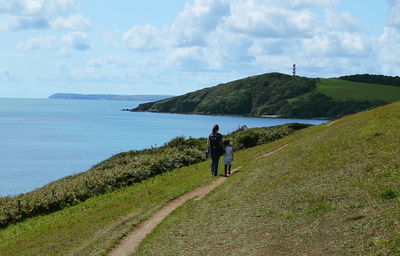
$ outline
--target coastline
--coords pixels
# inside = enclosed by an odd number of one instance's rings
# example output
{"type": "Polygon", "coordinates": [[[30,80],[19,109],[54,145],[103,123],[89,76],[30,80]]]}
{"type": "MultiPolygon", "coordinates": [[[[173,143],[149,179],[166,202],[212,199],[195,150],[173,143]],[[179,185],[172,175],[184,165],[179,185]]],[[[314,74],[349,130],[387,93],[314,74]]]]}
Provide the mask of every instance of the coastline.
{"type": "Polygon", "coordinates": [[[292,117],[288,117],[277,115],[244,115],[226,114],[206,113],[195,113],[189,112],[185,113],[181,112],[171,112],[151,111],[138,111],[131,109],[121,109],[121,111],[128,112],[149,113],[171,114],[177,114],[192,115],[217,116],[238,117],[252,118],[269,119],[287,119],[306,120],[310,120],[331,121],[336,119],[331,119],[326,117],[306,118],[292,117]]]}

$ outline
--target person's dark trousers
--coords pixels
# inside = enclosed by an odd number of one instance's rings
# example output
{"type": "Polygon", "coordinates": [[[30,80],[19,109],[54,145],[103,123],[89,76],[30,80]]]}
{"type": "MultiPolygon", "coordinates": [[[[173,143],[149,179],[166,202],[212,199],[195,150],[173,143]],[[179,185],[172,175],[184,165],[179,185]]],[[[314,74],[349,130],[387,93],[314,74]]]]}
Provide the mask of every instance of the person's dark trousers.
{"type": "Polygon", "coordinates": [[[231,174],[231,165],[224,165],[225,171],[225,176],[228,176],[226,175],[231,174]]]}
{"type": "Polygon", "coordinates": [[[210,170],[211,168],[211,173],[213,176],[217,176],[218,171],[218,167],[220,155],[218,154],[211,154],[211,163],[210,170]]]}

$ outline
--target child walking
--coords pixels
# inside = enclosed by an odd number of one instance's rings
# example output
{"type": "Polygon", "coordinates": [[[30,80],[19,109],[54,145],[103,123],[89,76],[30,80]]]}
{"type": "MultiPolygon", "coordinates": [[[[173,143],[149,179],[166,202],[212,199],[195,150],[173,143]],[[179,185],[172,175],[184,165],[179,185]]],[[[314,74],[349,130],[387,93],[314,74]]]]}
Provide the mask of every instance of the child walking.
{"type": "Polygon", "coordinates": [[[230,141],[229,140],[225,140],[227,141],[224,141],[224,160],[225,174],[224,176],[226,177],[231,174],[231,167],[233,159],[233,149],[230,145],[230,141]]]}

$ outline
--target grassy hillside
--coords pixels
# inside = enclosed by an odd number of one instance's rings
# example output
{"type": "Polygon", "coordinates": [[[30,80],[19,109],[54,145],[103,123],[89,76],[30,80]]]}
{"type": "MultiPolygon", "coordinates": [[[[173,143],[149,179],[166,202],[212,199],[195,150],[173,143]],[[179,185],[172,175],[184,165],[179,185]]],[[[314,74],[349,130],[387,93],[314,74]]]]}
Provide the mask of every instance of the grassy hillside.
{"type": "Polygon", "coordinates": [[[238,115],[260,116],[267,115],[276,115],[293,118],[335,118],[358,112],[374,107],[400,100],[400,87],[381,85],[382,84],[361,83],[338,79],[313,79],[302,77],[295,77],[277,73],[271,73],[246,78],[193,92],[164,100],[142,104],[131,111],[167,112],[178,113],[213,114],[238,115]]]}
{"type": "MultiPolygon", "coordinates": [[[[398,143],[400,136],[398,132],[400,102],[340,119],[336,121],[302,130],[280,140],[238,152],[233,166],[243,166],[240,170],[205,198],[199,201],[189,201],[166,219],[145,241],[137,255],[400,255],[400,150],[398,143]],[[260,160],[255,157],[290,142],[286,148],[260,160]]],[[[123,235],[166,203],[179,195],[196,187],[214,182],[214,178],[209,175],[208,162],[198,164],[175,170],[146,180],[139,184],[91,198],[85,202],[48,215],[28,219],[0,230],[0,255],[104,255],[123,235]]]]}
{"type": "MultiPolygon", "coordinates": [[[[203,200],[189,202],[171,215],[149,236],[141,246],[137,255],[400,255],[400,155],[398,126],[400,128],[400,104],[397,103],[340,119],[333,123],[327,124],[301,131],[299,139],[294,141],[283,150],[265,158],[257,159],[246,163],[241,170],[203,200]]],[[[285,139],[263,148],[266,151],[290,139],[285,139]]]]}
{"type": "Polygon", "coordinates": [[[377,100],[390,103],[391,102],[400,101],[400,82],[398,87],[386,85],[368,83],[364,83],[348,81],[340,79],[320,79],[316,91],[324,94],[328,96],[337,101],[347,101],[351,100],[360,101],[375,101],[377,100]]]}
{"type": "MultiPolygon", "coordinates": [[[[19,222],[0,229],[0,255],[100,255],[104,255],[125,234],[164,205],[178,196],[199,186],[211,184],[216,179],[209,174],[209,162],[202,162],[197,164],[173,170],[142,181],[132,186],[124,187],[103,195],[94,196],[84,202],[71,206],[50,214],[29,218],[19,222]]],[[[245,145],[252,146],[245,142],[250,138],[258,137],[258,144],[271,140],[275,140],[292,133],[296,129],[304,127],[303,125],[295,125],[291,128],[286,125],[278,127],[250,129],[241,129],[230,136],[237,148],[245,145]]],[[[236,152],[237,164],[245,163],[252,160],[252,156],[261,150],[257,147],[236,152]]],[[[182,137],[173,140],[170,144],[180,144],[182,137]]],[[[120,157],[115,156],[113,162],[120,157]]],[[[104,164],[111,162],[106,160],[104,164]]]]}
{"type": "Polygon", "coordinates": [[[246,78],[223,84],[213,87],[207,88],[180,96],[156,102],[141,104],[134,111],[170,112],[175,113],[219,114],[242,115],[263,115],[276,114],[286,103],[286,99],[295,97],[314,90],[316,85],[317,80],[301,77],[294,77],[278,73],[270,73],[246,78]]]}

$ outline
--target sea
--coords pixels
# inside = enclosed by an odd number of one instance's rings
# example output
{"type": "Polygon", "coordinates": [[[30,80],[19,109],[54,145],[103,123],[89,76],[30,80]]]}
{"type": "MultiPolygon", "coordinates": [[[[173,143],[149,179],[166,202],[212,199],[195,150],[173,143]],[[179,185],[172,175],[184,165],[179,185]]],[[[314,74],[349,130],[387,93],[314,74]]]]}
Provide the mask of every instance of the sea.
{"type": "Polygon", "coordinates": [[[308,120],[269,118],[258,118],[202,115],[172,114],[122,111],[122,109],[133,108],[144,102],[134,101],[85,100],[44,99],[0,99],[0,196],[11,196],[31,191],[48,183],[69,175],[85,171],[97,163],[110,157],[116,153],[159,146],[177,136],[194,137],[207,137],[214,124],[220,124],[220,133],[225,134],[233,131],[244,125],[250,128],[255,127],[271,126],[294,122],[317,124],[325,123],[327,120],[308,120]]]}

